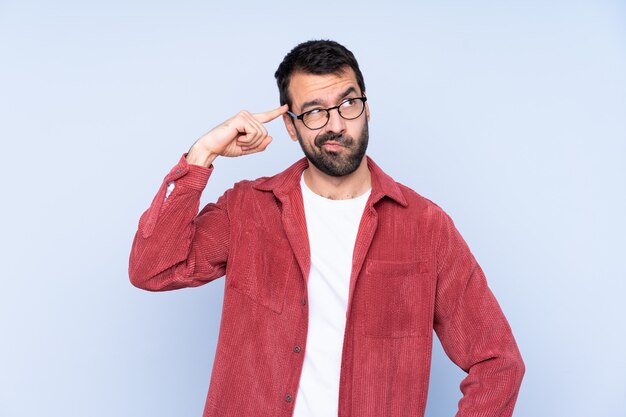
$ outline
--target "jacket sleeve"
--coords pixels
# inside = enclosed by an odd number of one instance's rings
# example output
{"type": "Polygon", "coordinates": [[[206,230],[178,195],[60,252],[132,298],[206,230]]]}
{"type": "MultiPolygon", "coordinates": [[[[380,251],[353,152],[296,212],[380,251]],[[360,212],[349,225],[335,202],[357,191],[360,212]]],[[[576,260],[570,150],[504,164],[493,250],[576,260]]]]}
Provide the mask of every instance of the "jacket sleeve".
{"type": "Polygon", "coordinates": [[[142,214],[133,242],[129,262],[129,276],[132,284],[145,290],[158,291],[199,286],[224,275],[227,261],[230,230],[227,209],[228,191],[215,204],[209,204],[199,213],[200,196],[212,172],[213,167],[208,168],[187,164],[184,154],[178,163],[166,176],[150,207],[142,214]],[[168,186],[172,182],[176,183],[170,195],[165,198],[168,186]]]}
{"type": "Polygon", "coordinates": [[[494,296],[488,287],[483,272],[451,220],[445,213],[441,213],[442,219],[439,233],[440,237],[437,247],[437,269],[438,273],[435,306],[434,328],[448,357],[468,374],[461,383],[462,398],[459,402],[457,417],[511,417],[525,370],[524,364],[508,323],[494,296]]]}

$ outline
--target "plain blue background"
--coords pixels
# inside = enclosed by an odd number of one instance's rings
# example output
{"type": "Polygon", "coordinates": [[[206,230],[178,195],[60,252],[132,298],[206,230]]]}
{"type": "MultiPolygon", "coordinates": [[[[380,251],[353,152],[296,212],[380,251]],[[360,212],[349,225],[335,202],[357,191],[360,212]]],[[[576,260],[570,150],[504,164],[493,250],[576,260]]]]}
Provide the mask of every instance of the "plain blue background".
{"type": "MultiPolygon", "coordinates": [[[[0,0],[0,113],[1,163],[0,416],[115,416],[120,417],[201,416],[208,385],[220,318],[223,279],[197,289],[155,294],[132,288],[127,277],[128,254],[139,216],[147,208],[167,171],[200,135],[239,110],[264,111],[279,105],[273,73],[283,56],[299,42],[320,37],[340,40],[356,54],[364,73],[371,112],[369,153],[389,174],[442,206],[453,218],[487,274],[491,286],[511,324],[528,369],[514,416],[521,417],[626,417],[625,235],[626,229],[626,4],[620,1],[461,1],[311,2],[109,1],[105,2],[0,0]]],[[[244,158],[217,160],[215,173],[203,196],[203,203],[212,201],[237,180],[275,174],[301,156],[298,145],[290,141],[280,120],[268,124],[275,141],[265,153],[244,158]]],[[[460,393],[458,386],[463,374],[449,361],[436,341],[427,416],[454,416],[460,393]]]]}

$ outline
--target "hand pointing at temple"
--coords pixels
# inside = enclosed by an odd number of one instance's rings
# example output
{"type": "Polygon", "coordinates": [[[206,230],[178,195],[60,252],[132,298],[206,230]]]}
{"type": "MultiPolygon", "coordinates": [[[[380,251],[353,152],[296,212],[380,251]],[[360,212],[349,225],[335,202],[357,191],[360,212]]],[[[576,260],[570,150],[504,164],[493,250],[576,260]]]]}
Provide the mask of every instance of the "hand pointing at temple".
{"type": "Polygon", "coordinates": [[[288,108],[286,104],[273,110],[254,114],[244,110],[214,128],[199,138],[191,147],[186,158],[189,164],[199,165],[209,167],[217,156],[235,157],[264,151],[272,140],[263,124],[271,121],[285,113],[288,108]]]}

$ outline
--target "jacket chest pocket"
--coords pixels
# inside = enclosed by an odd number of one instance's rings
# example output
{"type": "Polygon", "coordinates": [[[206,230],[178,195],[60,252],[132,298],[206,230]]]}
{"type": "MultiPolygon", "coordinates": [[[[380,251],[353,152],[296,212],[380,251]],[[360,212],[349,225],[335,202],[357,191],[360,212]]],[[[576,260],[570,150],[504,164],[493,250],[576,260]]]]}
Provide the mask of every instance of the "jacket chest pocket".
{"type": "Polygon", "coordinates": [[[377,337],[394,337],[427,336],[432,333],[432,317],[434,297],[432,276],[424,262],[397,262],[369,260],[366,264],[365,273],[360,279],[359,285],[362,289],[364,316],[363,326],[365,334],[377,337]]]}
{"type": "Polygon", "coordinates": [[[251,221],[247,221],[240,232],[235,245],[231,250],[232,254],[228,262],[227,277],[227,286],[248,296],[253,300],[262,305],[269,308],[278,313],[282,312],[284,301],[287,281],[294,263],[292,251],[287,241],[283,240],[276,240],[275,235],[251,221]]]}

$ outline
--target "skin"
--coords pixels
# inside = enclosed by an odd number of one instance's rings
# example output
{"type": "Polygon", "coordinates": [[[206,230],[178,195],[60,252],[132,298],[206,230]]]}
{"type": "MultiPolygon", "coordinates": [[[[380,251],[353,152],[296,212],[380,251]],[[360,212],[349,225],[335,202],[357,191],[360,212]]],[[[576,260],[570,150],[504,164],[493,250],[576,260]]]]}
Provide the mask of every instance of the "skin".
{"type": "Polygon", "coordinates": [[[271,121],[288,111],[288,105],[277,108],[266,112],[253,114],[245,110],[241,111],[234,116],[217,126],[202,136],[193,144],[188,153],[186,159],[189,164],[203,166],[208,168],[218,156],[237,157],[254,153],[264,151],[272,140],[263,124],[271,121]]]}
{"type": "MultiPolygon", "coordinates": [[[[366,102],[364,113],[355,120],[345,120],[335,110],[331,111],[329,120],[326,126],[318,130],[310,130],[299,120],[292,119],[289,115],[283,115],[283,121],[292,140],[300,143],[301,147],[309,152],[324,155],[329,158],[337,160],[339,164],[355,151],[359,141],[367,140],[367,123],[370,117],[369,108],[366,102]],[[320,146],[319,138],[338,136],[337,140],[324,141],[320,146]],[[345,141],[338,138],[345,138],[345,141]]],[[[358,97],[362,96],[353,71],[349,67],[337,74],[318,75],[299,72],[292,75],[289,86],[289,91],[292,102],[291,111],[297,114],[316,108],[326,108],[336,106],[347,97],[358,97]],[[308,106],[302,106],[313,101],[318,104],[308,106]],[[351,89],[349,94],[344,94],[351,89]]],[[[339,176],[330,175],[317,168],[314,163],[310,163],[308,168],[304,171],[304,179],[308,187],[317,194],[332,199],[349,199],[364,194],[371,186],[371,176],[364,156],[354,171],[345,175],[339,176]]]]}
{"type": "MultiPolygon", "coordinates": [[[[366,103],[365,111],[359,118],[352,120],[345,120],[335,111],[331,111],[328,123],[323,129],[311,130],[305,127],[300,120],[295,120],[286,114],[289,107],[284,105],[270,111],[254,114],[244,110],[220,124],[199,138],[191,147],[186,158],[189,164],[204,166],[208,168],[218,156],[236,157],[264,151],[272,140],[264,125],[282,115],[287,130],[292,140],[299,143],[302,148],[314,153],[321,154],[336,161],[340,165],[356,148],[359,141],[367,138],[367,123],[370,117],[369,108],[366,103]],[[319,137],[336,139],[320,143],[319,137]]],[[[316,75],[299,72],[292,75],[289,86],[289,93],[292,100],[291,111],[297,114],[316,108],[326,108],[335,106],[348,97],[360,97],[361,93],[352,69],[348,68],[337,74],[316,75]],[[317,104],[303,106],[313,101],[317,104]],[[346,97],[345,92],[353,89],[346,97]]],[[[320,170],[312,162],[304,172],[304,180],[311,190],[324,197],[334,199],[344,199],[353,198],[363,194],[371,188],[371,178],[364,156],[353,172],[339,176],[330,175],[320,170]]]]}

